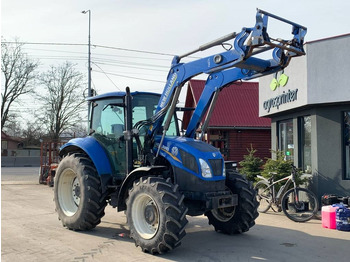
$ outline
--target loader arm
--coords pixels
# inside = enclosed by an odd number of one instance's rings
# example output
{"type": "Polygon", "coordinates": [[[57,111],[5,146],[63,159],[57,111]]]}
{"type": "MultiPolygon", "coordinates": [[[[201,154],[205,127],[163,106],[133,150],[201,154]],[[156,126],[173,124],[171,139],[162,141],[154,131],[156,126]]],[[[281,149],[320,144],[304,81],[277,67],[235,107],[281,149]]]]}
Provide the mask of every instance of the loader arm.
{"type": "Polygon", "coordinates": [[[195,76],[204,73],[209,75],[205,87],[190,121],[185,136],[188,137],[194,137],[195,132],[207,110],[209,117],[216,100],[219,91],[224,87],[229,84],[239,80],[247,80],[277,72],[284,69],[289,63],[291,58],[303,55],[305,54],[303,47],[304,39],[307,29],[305,27],[259,9],[258,8],[256,16],[256,23],[254,27],[250,28],[243,28],[239,34],[232,33],[206,44],[201,46],[197,49],[180,56],[174,56],[172,63],[171,68],[168,74],[167,81],[154,115],[148,122],[150,126],[147,137],[145,141],[154,141],[154,136],[159,133],[161,127],[163,127],[163,135],[159,145],[158,154],[172,117],[175,111],[177,102],[183,85],[189,80],[195,76]],[[267,26],[269,17],[291,25],[293,38],[290,40],[284,40],[270,37],[267,32],[267,26]],[[208,49],[218,45],[221,45],[234,38],[232,49],[187,63],[180,63],[181,59],[194,53],[208,49]],[[272,49],[272,57],[269,59],[261,59],[256,56],[272,49]],[[168,118],[164,121],[166,114],[168,118]]]}
{"type": "Polygon", "coordinates": [[[197,130],[205,115],[207,116],[201,128],[201,134],[204,134],[208,124],[209,124],[209,120],[215,106],[216,100],[218,96],[220,91],[227,86],[232,83],[239,80],[249,80],[263,76],[268,74],[272,74],[281,70],[281,66],[277,65],[273,66],[272,65],[264,71],[259,72],[257,71],[253,71],[246,73],[240,68],[233,68],[217,72],[210,74],[205,84],[205,86],[196,106],[193,113],[188,125],[184,136],[187,137],[194,138],[197,130]]]}

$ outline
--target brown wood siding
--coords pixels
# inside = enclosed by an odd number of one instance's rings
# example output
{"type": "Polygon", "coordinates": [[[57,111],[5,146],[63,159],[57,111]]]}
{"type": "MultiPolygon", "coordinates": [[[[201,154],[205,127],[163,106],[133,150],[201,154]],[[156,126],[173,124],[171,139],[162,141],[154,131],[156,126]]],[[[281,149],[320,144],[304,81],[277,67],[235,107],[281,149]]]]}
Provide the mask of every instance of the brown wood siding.
{"type": "Polygon", "coordinates": [[[230,130],[229,133],[229,152],[227,160],[237,161],[238,162],[243,160],[243,156],[248,154],[247,148],[252,147],[257,150],[256,155],[265,161],[266,159],[271,157],[271,151],[270,153],[271,145],[271,130],[230,130]]]}

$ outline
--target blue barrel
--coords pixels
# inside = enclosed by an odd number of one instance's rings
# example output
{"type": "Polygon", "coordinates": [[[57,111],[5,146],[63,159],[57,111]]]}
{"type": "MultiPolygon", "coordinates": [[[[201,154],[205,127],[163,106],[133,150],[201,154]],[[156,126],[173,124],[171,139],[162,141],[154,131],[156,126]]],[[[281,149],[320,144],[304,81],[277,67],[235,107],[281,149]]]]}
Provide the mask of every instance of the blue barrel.
{"type": "Polygon", "coordinates": [[[343,205],[338,205],[339,207],[336,211],[336,228],[337,230],[346,231],[350,231],[350,209],[347,208],[343,205]]]}

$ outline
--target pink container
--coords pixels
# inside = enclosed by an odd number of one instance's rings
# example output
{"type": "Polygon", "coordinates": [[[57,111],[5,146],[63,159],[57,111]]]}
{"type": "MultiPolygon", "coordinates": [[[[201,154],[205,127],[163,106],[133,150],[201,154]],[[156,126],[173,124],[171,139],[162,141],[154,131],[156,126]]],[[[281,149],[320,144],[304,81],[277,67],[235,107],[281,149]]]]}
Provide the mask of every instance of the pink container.
{"type": "Polygon", "coordinates": [[[322,219],[322,227],[332,229],[336,229],[336,211],[339,207],[336,206],[334,207],[330,205],[326,206],[323,206],[322,209],[321,213],[322,219]]]}

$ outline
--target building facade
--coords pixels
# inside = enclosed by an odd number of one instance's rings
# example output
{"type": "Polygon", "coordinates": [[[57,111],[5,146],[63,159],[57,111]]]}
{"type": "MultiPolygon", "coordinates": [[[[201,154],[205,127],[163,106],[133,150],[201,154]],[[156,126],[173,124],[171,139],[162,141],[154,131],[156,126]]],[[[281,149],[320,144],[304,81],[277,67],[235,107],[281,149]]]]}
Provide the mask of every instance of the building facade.
{"type": "Polygon", "coordinates": [[[23,146],[22,139],[14,137],[12,137],[1,131],[1,156],[12,156],[16,155],[16,150],[19,150],[21,143],[23,148],[23,146]]]}
{"type": "Polygon", "coordinates": [[[320,197],[326,193],[333,193],[343,196],[350,195],[350,82],[348,78],[350,71],[350,34],[305,43],[306,56],[295,58],[284,71],[276,75],[264,77],[260,80],[259,95],[259,116],[271,118],[271,141],[272,149],[285,152],[286,158],[293,160],[295,165],[303,170],[303,172],[313,174],[311,189],[320,197]],[[281,85],[271,84],[273,79],[282,79],[281,85]],[[282,73],[289,76],[288,83],[283,83],[282,73]]]}

